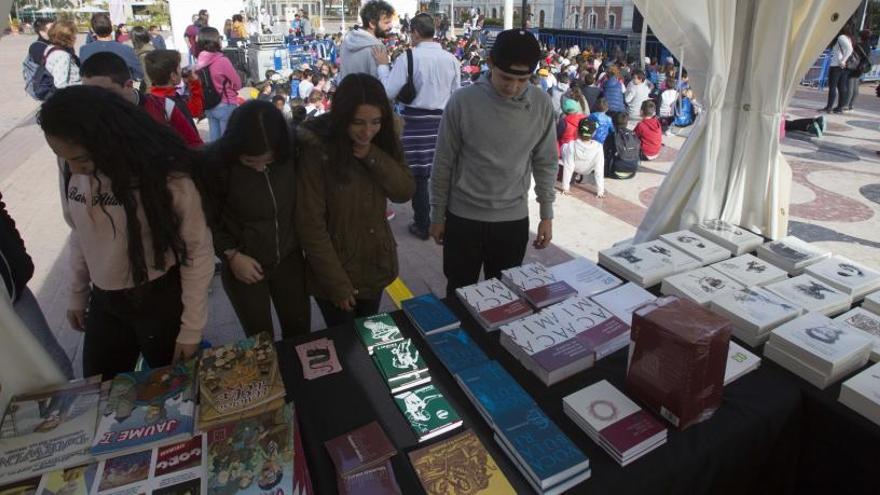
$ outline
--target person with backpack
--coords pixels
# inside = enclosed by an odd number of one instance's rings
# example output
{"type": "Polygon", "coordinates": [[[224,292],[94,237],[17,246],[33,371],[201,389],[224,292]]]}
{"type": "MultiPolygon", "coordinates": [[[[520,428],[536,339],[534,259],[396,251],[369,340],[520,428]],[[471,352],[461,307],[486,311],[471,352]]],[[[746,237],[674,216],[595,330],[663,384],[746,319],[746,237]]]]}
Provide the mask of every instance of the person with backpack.
{"type": "Polygon", "coordinates": [[[587,117],[581,110],[580,106],[574,99],[565,99],[563,103],[563,114],[559,119],[557,126],[557,146],[561,157],[561,151],[565,144],[577,139],[579,130],[579,124],[581,120],[587,117]]]}
{"type": "Polygon", "coordinates": [[[626,113],[618,113],[613,116],[614,131],[604,143],[605,165],[605,171],[604,176],[619,179],[629,179],[634,177],[640,163],[640,155],[641,143],[635,133],[627,128],[629,118],[626,113]]]}
{"type": "Polygon", "coordinates": [[[841,113],[848,100],[849,88],[849,71],[854,51],[852,37],[852,29],[847,22],[833,42],[831,52],[831,59],[828,74],[828,96],[826,106],[820,111],[827,112],[841,113]],[[836,100],[838,105],[834,106],[836,100]]]}
{"type": "Polygon", "coordinates": [[[223,261],[220,279],[246,335],[251,336],[263,332],[274,335],[271,308],[273,304],[280,323],[282,338],[288,338],[308,333],[310,329],[310,301],[306,290],[305,263],[295,227],[296,177],[294,150],[284,117],[272,103],[252,99],[232,112],[226,133],[207,150],[208,162],[207,173],[209,209],[209,223],[212,231],[215,254],[223,261]]]}
{"type": "Polygon", "coordinates": [[[589,115],[589,119],[597,123],[597,128],[593,133],[592,139],[603,145],[607,139],[614,131],[614,125],[612,119],[607,115],[608,107],[607,101],[604,97],[600,97],[597,101],[593,112],[589,115]]]}
{"type": "Polygon", "coordinates": [[[82,66],[82,84],[92,86],[98,86],[112,91],[131,103],[143,109],[158,122],[171,127],[190,147],[200,147],[203,143],[195,127],[182,111],[176,107],[174,100],[141,92],[135,88],[124,60],[110,52],[104,52],[93,55],[82,66]]]}
{"type": "Polygon", "coordinates": [[[197,76],[188,70],[185,76],[181,69],[181,55],[179,51],[173,50],[154,50],[145,56],[145,70],[151,80],[152,86],[148,92],[154,96],[173,99],[180,110],[194,126],[193,119],[200,119],[204,117],[202,85],[197,76]],[[186,87],[185,96],[178,93],[178,87],[183,81],[186,87]]]}
{"type": "Polygon", "coordinates": [[[22,74],[25,85],[25,92],[34,99],[42,99],[37,94],[34,86],[35,76],[40,72],[40,77],[44,77],[48,80],[49,74],[44,65],[44,57],[47,50],[51,44],[48,37],[48,32],[53,24],[49,21],[44,19],[37,19],[34,23],[34,29],[37,34],[37,40],[29,45],[28,53],[25,57],[22,63],[22,74]]]}
{"type": "Polygon", "coordinates": [[[28,58],[39,65],[42,62],[43,56],[50,43],[48,33],[53,23],[49,19],[36,19],[33,24],[33,30],[37,35],[37,39],[29,45],[28,54],[28,58]]]}
{"type": "Polygon", "coordinates": [[[141,354],[151,369],[192,357],[197,352],[207,320],[208,292],[215,270],[211,235],[202,206],[201,194],[191,174],[199,157],[167,126],[161,124],[112,91],[92,86],[75,86],[59,90],[42,105],[37,120],[52,151],[68,165],[70,172],[63,189],[72,229],[69,242],[71,279],[67,318],[74,331],[85,332],[82,354],[83,376],[101,374],[106,381],[118,373],[132,371],[141,354]]]}
{"type": "Polygon", "coordinates": [[[563,170],[562,177],[562,192],[566,195],[570,194],[570,187],[573,177],[578,177],[577,182],[582,182],[584,175],[594,172],[596,188],[596,194],[598,198],[604,198],[605,194],[604,183],[604,154],[603,145],[593,139],[593,135],[598,127],[595,121],[583,117],[577,124],[577,138],[563,145],[561,152],[561,161],[563,170]]]}
{"type": "Polygon", "coordinates": [[[871,70],[872,66],[870,57],[871,49],[870,44],[871,34],[871,30],[862,30],[859,35],[859,42],[853,44],[854,52],[854,56],[856,59],[856,67],[850,70],[848,98],[843,110],[851,111],[859,91],[859,85],[861,81],[861,76],[871,70]]]}
{"type": "Polygon", "coordinates": [[[42,79],[47,81],[51,89],[41,99],[46,98],[55,90],[81,83],[80,68],[80,60],[76,55],[74,49],[77,33],[76,25],[71,21],[56,21],[48,32],[50,44],[46,49],[43,56],[43,65],[45,69],[45,74],[42,79]],[[47,79],[46,75],[51,77],[47,79]]]}
{"type": "Polygon", "coordinates": [[[199,31],[197,42],[199,52],[196,71],[202,84],[204,99],[204,109],[209,123],[210,143],[220,138],[225,131],[229,119],[238,102],[238,92],[242,86],[240,78],[232,63],[222,52],[221,37],[216,28],[206,27],[199,31]]]}
{"type": "Polygon", "coordinates": [[[686,89],[681,92],[681,96],[678,103],[675,107],[675,117],[672,123],[677,127],[687,127],[693,124],[695,120],[697,112],[694,101],[693,92],[691,89],[686,89]]]}

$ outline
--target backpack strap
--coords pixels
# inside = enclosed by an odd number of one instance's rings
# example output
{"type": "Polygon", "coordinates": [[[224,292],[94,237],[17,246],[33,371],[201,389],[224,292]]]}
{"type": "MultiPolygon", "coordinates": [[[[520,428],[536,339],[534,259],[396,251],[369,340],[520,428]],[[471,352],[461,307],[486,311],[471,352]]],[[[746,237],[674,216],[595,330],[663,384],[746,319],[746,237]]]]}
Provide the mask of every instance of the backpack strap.
{"type": "Polygon", "coordinates": [[[60,49],[59,47],[50,44],[46,49],[44,52],[43,58],[41,64],[45,66],[46,63],[49,56],[55,51],[60,49]]]}

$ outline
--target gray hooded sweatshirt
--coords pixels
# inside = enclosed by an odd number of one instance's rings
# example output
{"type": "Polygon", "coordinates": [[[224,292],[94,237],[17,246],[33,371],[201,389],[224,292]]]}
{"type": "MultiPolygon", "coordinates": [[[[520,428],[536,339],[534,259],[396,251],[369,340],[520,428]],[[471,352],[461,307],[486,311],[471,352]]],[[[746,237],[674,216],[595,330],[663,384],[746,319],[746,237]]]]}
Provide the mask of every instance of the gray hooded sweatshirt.
{"type": "Polygon", "coordinates": [[[431,223],[445,223],[447,210],[459,217],[478,221],[495,222],[520,220],[528,216],[528,191],[533,176],[541,220],[553,218],[554,186],[558,168],[554,112],[548,94],[537,87],[529,84],[521,96],[506,98],[498,94],[485,74],[474,84],[454,92],[445,109],[439,131],[431,180],[431,223]]]}
{"type": "Polygon", "coordinates": [[[349,32],[344,38],[340,52],[341,61],[340,74],[340,81],[345,78],[348,74],[355,73],[365,73],[377,77],[378,75],[378,68],[372,52],[372,46],[383,46],[382,41],[377,38],[371,33],[362,29],[356,29],[349,32]]]}

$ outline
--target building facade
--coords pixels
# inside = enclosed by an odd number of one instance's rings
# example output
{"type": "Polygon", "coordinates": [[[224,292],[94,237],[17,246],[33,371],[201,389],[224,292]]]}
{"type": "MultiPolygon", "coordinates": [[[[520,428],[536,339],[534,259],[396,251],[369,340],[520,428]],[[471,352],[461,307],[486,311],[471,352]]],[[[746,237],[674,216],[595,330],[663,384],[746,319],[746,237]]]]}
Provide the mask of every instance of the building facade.
{"type": "MultiPolygon", "coordinates": [[[[615,32],[620,31],[631,31],[633,19],[634,5],[632,0],[528,0],[528,6],[530,13],[530,25],[537,28],[578,29],[615,32]]],[[[477,9],[489,19],[504,19],[504,0],[453,0],[455,11],[456,25],[473,8],[477,9]]],[[[451,0],[437,0],[436,5],[440,11],[450,13],[451,0]]],[[[519,17],[522,4],[520,0],[514,0],[514,16],[519,17]]]]}

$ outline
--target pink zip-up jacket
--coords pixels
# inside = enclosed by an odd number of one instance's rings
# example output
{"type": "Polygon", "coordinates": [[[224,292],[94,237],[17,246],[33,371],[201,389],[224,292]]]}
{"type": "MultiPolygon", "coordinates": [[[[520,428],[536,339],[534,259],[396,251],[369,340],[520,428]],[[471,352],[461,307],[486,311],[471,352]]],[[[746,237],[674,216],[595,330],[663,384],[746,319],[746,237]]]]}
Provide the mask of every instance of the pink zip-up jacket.
{"type": "Polygon", "coordinates": [[[221,94],[222,103],[237,105],[238,92],[242,86],[240,78],[229,59],[219,52],[213,52],[203,51],[199,53],[197,64],[197,71],[209,65],[212,81],[217,92],[221,94]]]}

